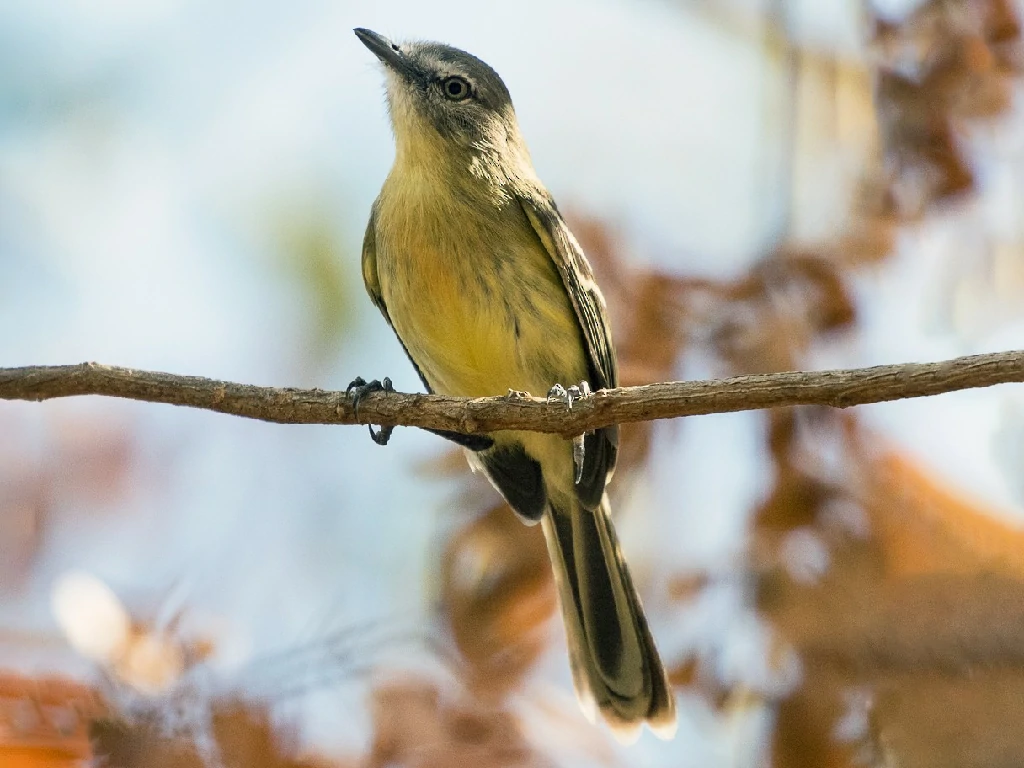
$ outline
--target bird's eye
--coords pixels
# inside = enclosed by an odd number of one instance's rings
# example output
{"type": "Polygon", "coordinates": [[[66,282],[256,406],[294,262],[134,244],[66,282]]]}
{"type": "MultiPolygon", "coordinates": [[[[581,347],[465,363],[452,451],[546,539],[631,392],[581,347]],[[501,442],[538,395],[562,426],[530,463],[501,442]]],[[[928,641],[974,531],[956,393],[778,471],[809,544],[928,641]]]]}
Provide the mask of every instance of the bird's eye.
{"type": "Polygon", "coordinates": [[[445,96],[452,101],[460,101],[468,97],[471,93],[471,87],[469,82],[464,78],[457,76],[452,76],[445,78],[442,82],[442,89],[445,96]]]}

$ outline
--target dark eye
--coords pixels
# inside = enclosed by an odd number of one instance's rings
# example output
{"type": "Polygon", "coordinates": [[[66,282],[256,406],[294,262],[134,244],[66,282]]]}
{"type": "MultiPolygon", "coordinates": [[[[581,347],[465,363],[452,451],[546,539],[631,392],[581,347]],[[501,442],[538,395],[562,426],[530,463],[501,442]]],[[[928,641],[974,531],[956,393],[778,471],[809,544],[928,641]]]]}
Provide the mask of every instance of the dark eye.
{"type": "Polygon", "coordinates": [[[442,82],[442,90],[447,98],[454,101],[460,101],[466,98],[470,95],[471,91],[470,83],[462,77],[456,76],[452,76],[445,78],[442,82]]]}

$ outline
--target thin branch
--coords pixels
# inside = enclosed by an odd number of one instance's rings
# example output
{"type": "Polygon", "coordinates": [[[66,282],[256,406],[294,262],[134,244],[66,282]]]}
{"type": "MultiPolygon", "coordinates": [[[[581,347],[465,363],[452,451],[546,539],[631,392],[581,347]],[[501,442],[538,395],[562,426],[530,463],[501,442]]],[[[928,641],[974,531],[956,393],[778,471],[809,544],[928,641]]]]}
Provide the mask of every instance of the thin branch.
{"type": "Polygon", "coordinates": [[[800,405],[850,406],[934,395],[958,390],[1024,381],[1024,351],[1013,351],[962,357],[938,363],[889,365],[860,369],[751,375],[720,380],[660,383],[601,391],[575,404],[570,412],[562,403],[547,403],[541,398],[510,400],[501,397],[459,398],[421,394],[375,393],[363,398],[357,419],[350,398],[343,392],[264,387],[88,363],[76,365],[0,368],[0,399],[37,401],[70,396],[97,395],[192,407],[277,423],[306,424],[373,424],[417,427],[473,434],[512,429],[572,435],[613,424],[698,415],[800,405]]]}

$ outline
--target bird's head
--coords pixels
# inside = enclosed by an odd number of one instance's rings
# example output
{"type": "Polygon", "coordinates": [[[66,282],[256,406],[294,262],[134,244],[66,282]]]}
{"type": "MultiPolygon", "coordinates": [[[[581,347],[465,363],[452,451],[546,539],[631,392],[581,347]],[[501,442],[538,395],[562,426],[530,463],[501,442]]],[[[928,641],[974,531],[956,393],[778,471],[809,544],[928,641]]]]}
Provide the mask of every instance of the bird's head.
{"type": "MultiPolygon", "coordinates": [[[[509,91],[500,77],[488,64],[471,54],[444,44],[433,42],[395,43],[375,31],[359,28],[354,33],[385,65],[389,109],[399,154],[412,152],[418,155],[444,154],[450,157],[464,157],[468,160],[485,158],[500,164],[517,163],[526,153],[520,135],[509,91]]],[[[440,159],[427,156],[418,159],[433,161],[440,159]]]]}

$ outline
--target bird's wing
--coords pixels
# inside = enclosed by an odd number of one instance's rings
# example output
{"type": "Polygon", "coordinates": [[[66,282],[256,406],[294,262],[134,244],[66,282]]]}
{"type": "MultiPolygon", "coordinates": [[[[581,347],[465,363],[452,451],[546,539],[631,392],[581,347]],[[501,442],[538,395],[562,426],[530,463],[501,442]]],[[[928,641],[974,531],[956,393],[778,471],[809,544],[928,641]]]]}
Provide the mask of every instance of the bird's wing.
{"type": "MultiPolygon", "coordinates": [[[[519,201],[537,235],[557,268],[574,309],[586,347],[591,387],[596,389],[617,387],[617,369],[604,300],[595,282],[592,271],[579,244],[565,223],[552,199],[543,191],[529,191],[519,195],[519,201]]],[[[582,504],[589,509],[594,509],[600,504],[606,482],[615,465],[618,445],[618,427],[612,425],[585,436],[585,458],[581,479],[576,485],[576,492],[582,504]]]]}
{"type": "Polygon", "coordinates": [[[371,207],[370,217],[364,235],[361,257],[361,265],[364,282],[367,292],[375,306],[379,309],[390,326],[394,329],[385,304],[380,283],[377,264],[376,229],[377,202],[371,207]]]}

